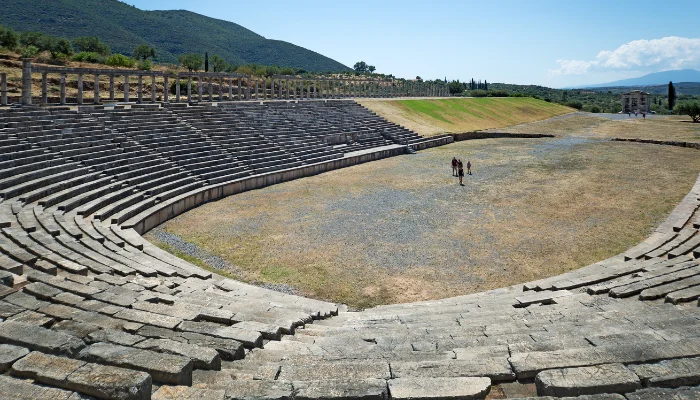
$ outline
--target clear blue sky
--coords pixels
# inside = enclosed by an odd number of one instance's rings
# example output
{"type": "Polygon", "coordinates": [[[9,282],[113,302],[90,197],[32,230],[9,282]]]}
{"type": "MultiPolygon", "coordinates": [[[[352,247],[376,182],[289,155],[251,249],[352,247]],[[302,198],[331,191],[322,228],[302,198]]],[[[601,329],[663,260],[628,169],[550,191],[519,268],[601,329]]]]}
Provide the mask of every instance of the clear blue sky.
{"type": "Polygon", "coordinates": [[[267,38],[282,40],[313,50],[349,66],[360,60],[376,66],[377,72],[390,73],[400,77],[444,78],[466,80],[473,78],[487,81],[560,87],[606,82],[671,69],[700,68],[700,9],[698,1],[579,1],[413,1],[336,2],[332,1],[288,1],[240,2],[220,0],[125,0],[124,2],[145,10],[162,10],[183,9],[236,23],[267,38]]]}

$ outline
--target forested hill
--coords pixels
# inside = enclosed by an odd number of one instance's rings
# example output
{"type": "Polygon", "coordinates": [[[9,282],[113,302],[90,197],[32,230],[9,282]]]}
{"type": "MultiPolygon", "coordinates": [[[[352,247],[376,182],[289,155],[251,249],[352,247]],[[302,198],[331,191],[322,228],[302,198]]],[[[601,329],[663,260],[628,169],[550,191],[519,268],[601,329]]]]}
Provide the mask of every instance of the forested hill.
{"type": "MultiPolygon", "coordinates": [[[[267,39],[237,24],[185,11],[144,11],[116,0],[1,0],[0,5],[0,25],[8,26],[18,31],[35,31],[71,39],[82,36],[97,36],[111,47],[113,52],[130,55],[138,44],[148,44],[156,48],[158,62],[176,62],[179,55],[190,53],[217,54],[229,62],[237,65],[250,64],[273,65],[303,69],[310,72],[325,72],[350,70],[347,66],[313,51],[282,41],[267,39]]],[[[268,18],[263,13],[257,17],[268,18]]]]}

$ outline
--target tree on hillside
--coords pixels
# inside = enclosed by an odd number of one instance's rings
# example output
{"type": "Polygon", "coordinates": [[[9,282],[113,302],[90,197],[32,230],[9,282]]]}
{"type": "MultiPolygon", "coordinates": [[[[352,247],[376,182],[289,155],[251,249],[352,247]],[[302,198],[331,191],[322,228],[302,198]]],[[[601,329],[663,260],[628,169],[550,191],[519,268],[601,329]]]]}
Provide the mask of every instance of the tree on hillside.
{"type": "Polygon", "coordinates": [[[81,52],[92,52],[104,56],[110,55],[110,49],[108,45],[100,41],[98,37],[94,36],[86,36],[84,37],[78,37],[73,40],[73,45],[81,52]]]}
{"type": "Polygon", "coordinates": [[[375,69],[376,70],[375,66],[371,65],[370,64],[367,68],[367,69],[370,74],[374,73],[375,69]]]}
{"type": "Polygon", "coordinates": [[[179,62],[183,67],[187,68],[190,72],[199,70],[201,68],[203,61],[201,55],[194,53],[192,54],[186,54],[179,57],[179,62]]]}
{"type": "Polygon", "coordinates": [[[368,72],[368,68],[367,64],[363,61],[359,61],[361,62],[356,62],[353,67],[354,71],[358,73],[364,73],[368,72]]]}
{"type": "Polygon", "coordinates": [[[694,123],[700,123],[700,103],[696,101],[694,102],[682,102],[678,104],[674,112],[679,115],[687,115],[691,117],[694,123]]]}
{"type": "MultiPolygon", "coordinates": [[[[213,72],[222,72],[226,69],[227,63],[223,58],[215,54],[214,54],[211,59],[211,67],[213,72]]],[[[205,64],[206,66],[206,62],[205,60],[205,64]]]]}
{"type": "Polygon", "coordinates": [[[19,38],[17,34],[11,29],[0,26],[0,46],[8,49],[12,49],[16,48],[19,42],[19,38]]]}
{"type": "Polygon", "coordinates": [[[74,50],[72,44],[68,39],[62,38],[52,38],[52,44],[48,50],[50,51],[52,58],[56,59],[65,56],[70,56],[74,54],[74,50]]]}
{"type": "Polygon", "coordinates": [[[566,103],[568,99],[568,91],[566,90],[565,89],[562,93],[562,102],[566,103]]]}
{"type": "Polygon", "coordinates": [[[41,48],[47,43],[46,35],[39,32],[22,32],[19,38],[20,44],[25,47],[34,46],[40,50],[45,50],[41,48]]]}
{"type": "Polygon", "coordinates": [[[672,111],[676,103],[676,91],[671,81],[669,82],[668,91],[668,109],[672,111]]]}
{"type": "Polygon", "coordinates": [[[208,52],[205,52],[204,67],[205,72],[209,72],[209,61],[208,52]]]}
{"type": "Polygon", "coordinates": [[[141,44],[136,47],[134,51],[134,58],[139,59],[143,61],[145,61],[150,58],[155,58],[156,54],[154,48],[146,44],[141,44]]]}

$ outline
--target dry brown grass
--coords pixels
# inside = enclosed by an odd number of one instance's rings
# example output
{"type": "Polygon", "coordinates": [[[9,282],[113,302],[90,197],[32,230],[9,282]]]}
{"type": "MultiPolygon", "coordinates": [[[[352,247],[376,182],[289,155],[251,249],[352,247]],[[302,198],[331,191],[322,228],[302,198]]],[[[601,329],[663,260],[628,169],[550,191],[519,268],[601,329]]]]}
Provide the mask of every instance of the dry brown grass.
{"type": "MultiPolygon", "coordinates": [[[[468,141],[391,159],[365,164],[237,195],[197,208],[166,223],[164,229],[224,258],[243,271],[245,281],[290,284],[308,296],[341,302],[360,308],[380,304],[433,299],[491,289],[559,274],[617,254],[643,240],[688,192],[700,171],[698,150],[568,137],[568,132],[559,132],[567,137],[549,139],[495,139],[468,141]],[[447,165],[454,154],[475,163],[474,175],[466,177],[466,187],[458,187],[447,165]]],[[[598,120],[585,120],[581,123],[594,126],[598,120]]]]}
{"type": "Polygon", "coordinates": [[[692,123],[690,118],[686,116],[654,116],[645,120],[640,117],[634,118],[629,118],[625,116],[621,119],[617,120],[585,113],[575,113],[538,122],[513,126],[497,130],[501,132],[526,133],[537,133],[598,138],[633,138],[700,142],[700,124],[692,123]]]}

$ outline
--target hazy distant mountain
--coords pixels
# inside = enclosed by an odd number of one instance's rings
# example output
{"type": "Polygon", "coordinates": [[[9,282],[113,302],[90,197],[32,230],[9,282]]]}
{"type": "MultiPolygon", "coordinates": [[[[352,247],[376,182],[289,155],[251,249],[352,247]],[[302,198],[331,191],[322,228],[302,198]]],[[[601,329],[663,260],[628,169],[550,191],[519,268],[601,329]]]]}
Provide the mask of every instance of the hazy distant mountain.
{"type": "MultiPolygon", "coordinates": [[[[137,45],[145,43],[155,47],[158,62],[177,62],[178,56],[186,53],[215,54],[236,65],[251,63],[303,69],[310,72],[351,71],[348,67],[334,60],[315,52],[284,41],[267,39],[237,24],[182,10],[158,11],[144,11],[116,0],[0,0],[0,25],[8,26],[19,31],[37,31],[70,39],[81,36],[97,36],[111,47],[112,51],[130,55],[137,45]]],[[[274,23],[275,18],[284,18],[284,11],[262,6],[259,15],[239,15],[243,23],[251,18],[262,18],[274,23]]],[[[231,6],[235,7],[236,2],[231,2],[231,6]]]]}
{"type": "Polygon", "coordinates": [[[587,88],[608,87],[623,86],[627,87],[634,86],[642,86],[666,84],[670,81],[675,83],[680,82],[700,82],[700,71],[692,69],[685,69],[683,70],[672,70],[653,73],[636,78],[625,79],[607,83],[576,86],[576,88],[587,88]]]}

